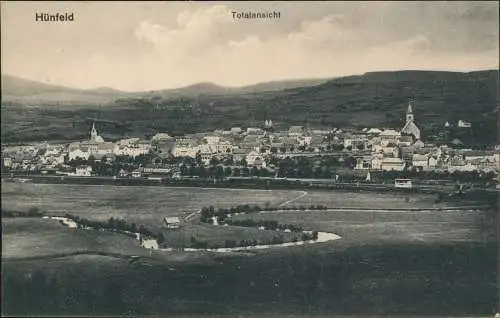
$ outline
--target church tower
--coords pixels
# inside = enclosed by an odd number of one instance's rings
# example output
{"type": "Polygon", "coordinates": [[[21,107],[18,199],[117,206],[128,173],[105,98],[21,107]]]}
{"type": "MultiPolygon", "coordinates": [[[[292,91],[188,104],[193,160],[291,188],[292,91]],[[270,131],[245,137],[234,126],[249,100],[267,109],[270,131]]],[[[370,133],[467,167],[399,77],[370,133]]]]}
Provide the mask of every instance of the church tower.
{"type": "Polygon", "coordinates": [[[410,122],[411,120],[413,123],[414,119],[414,116],[412,110],[411,99],[408,104],[408,107],[406,115],[406,123],[410,122]]]}
{"type": "Polygon", "coordinates": [[[95,127],[95,123],[93,123],[93,124],[90,135],[90,139],[91,141],[95,141],[98,135],[98,134],[95,127]]]}
{"type": "Polygon", "coordinates": [[[414,121],[414,116],[412,110],[412,103],[411,99],[409,102],[407,111],[406,116],[406,122],[401,132],[407,135],[413,135],[415,139],[419,140],[420,138],[420,130],[416,125],[414,121]]]}

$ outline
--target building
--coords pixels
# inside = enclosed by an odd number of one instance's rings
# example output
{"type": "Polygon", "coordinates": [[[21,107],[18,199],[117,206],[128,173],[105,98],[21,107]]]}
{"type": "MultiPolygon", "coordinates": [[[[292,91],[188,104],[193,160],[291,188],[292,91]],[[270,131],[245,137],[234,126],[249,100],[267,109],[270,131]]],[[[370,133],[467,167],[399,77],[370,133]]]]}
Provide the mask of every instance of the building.
{"type": "Polygon", "coordinates": [[[380,138],[380,143],[385,146],[386,145],[389,143],[397,143],[398,139],[401,137],[401,133],[396,131],[393,129],[386,129],[379,134],[380,138]]]}
{"type": "Polygon", "coordinates": [[[142,244],[141,242],[141,246],[147,249],[152,249],[157,250],[159,247],[158,242],[154,239],[148,239],[142,240],[141,238],[142,244]]]}
{"type": "Polygon", "coordinates": [[[410,179],[395,179],[395,187],[398,188],[412,188],[412,180],[410,179]]]}
{"type": "Polygon", "coordinates": [[[75,175],[78,176],[91,176],[92,172],[92,167],[90,166],[80,166],[76,167],[75,175]]]}
{"type": "Polygon", "coordinates": [[[429,166],[429,155],[425,154],[413,154],[412,159],[412,166],[418,169],[423,170],[427,170],[429,166]]]}
{"type": "Polygon", "coordinates": [[[405,167],[405,163],[402,159],[398,158],[383,158],[381,164],[381,169],[386,171],[390,171],[394,170],[395,171],[403,171],[405,167]]]}
{"type": "Polygon", "coordinates": [[[249,127],[248,129],[247,127],[246,133],[249,135],[259,135],[263,133],[264,132],[261,128],[249,127]]]}
{"type": "Polygon", "coordinates": [[[152,141],[157,142],[166,141],[170,141],[174,139],[173,137],[166,133],[157,133],[152,137],[152,141]]]}
{"type": "Polygon", "coordinates": [[[354,168],[356,170],[364,170],[372,168],[371,164],[372,162],[372,158],[370,157],[366,157],[368,158],[359,158],[356,160],[356,164],[354,168]]]}
{"type": "Polygon", "coordinates": [[[377,170],[382,170],[382,161],[384,157],[383,154],[379,153],[376,153],[372,155],[371,160],[371,168],[377,170]]]}
{"type": "Polygon", "coordinates": [[[288,135],[291,136],[301,136],[303,135],[305,131],[303,126],[292,126],[289,128],[288,135]]]}
{"type": "Polygon", "coordinates": [[[74,144],[69,146],[68,152],[69,160],[73,160],[78,158],[86,160],[88,160],[92,153],[91,152],[89,148],[90,147],[86,147],[79,144],[78,145],[74,144]]]}
{"type": "Polygon", "coordinates": [[[180,222],[180,221],[179,217],[165,217],[164,220],[164,222],[167,226],[167,228],[172,229],[174,229],[179,228],[180,222]]]}
{"type": "Polygon", "coordinates": [[[231,133],[234,134],[239,134],[243,131],[242,128],[238,127],[232,127],[230,130],[231,133]]]}
{"type": "Polygon", "coordinates": [[[211,145],[215,145],[219,143],[221,139],[219,136],[205,136],[204,139],[205,140],[207,144],[211,145]]]}
{"type": "Polygon", "coordinates": [[[467,121],[463,120],[459,120],[458,123],[458,127],[461,128],[471,128],[471,123],[467,121]]]}
{"type": "Polygon", "coordinates": [[[247,164],[250,166],[252,166],[256,160],[261,158],[261,154],[256,151],[251,151],[246,157],[247,164]]]}
{"type": "Polygon", "coordinates": [[[413,140],[411,136],[404,135],[406,136],[401,136],[398,141],[398,146],[402,146],[406,147],[411,145],[413,142],[413,140]]]}
{"type": "Polygon", "coordinates": [[[405,125],[402,130],[402,134],[403,133],[407,135],[413,135],[416,140],[420,139],[420,130],[417,126],[414,121],[414,114],[413,116],[411,101],[410,101],[408,105],[408,107],[406,115],[406,121],[405,125]]]}
{"type": "Polygon", "coordinates": [[[494,151],[483,151],[480,150],[476,151],[471,151],[463,152],[464,159],[468,161],[476,159],[484,159],[492,161],[490,162],[495,162],[498,156],[498,152],[494,151]]]}
{"type": "Polygon", "coordinates": [[[383,131],[377,128],[371,128],[367,130],[366,133],[369,134],[374,135],[378,135],[383,131]]]}
{"type": "Polygon", "coordinates": [[[90,142],[100,143],[104,142],[103,138],[99,135],[95,127],[95,123],[93,123],[90,135],[90,142]]]}
{"type": "Polygon", "coordinates": [[[273,127],[273,123],[272,120],[266,120],[264,126],[266,129],[269,129],[273,127]]]}

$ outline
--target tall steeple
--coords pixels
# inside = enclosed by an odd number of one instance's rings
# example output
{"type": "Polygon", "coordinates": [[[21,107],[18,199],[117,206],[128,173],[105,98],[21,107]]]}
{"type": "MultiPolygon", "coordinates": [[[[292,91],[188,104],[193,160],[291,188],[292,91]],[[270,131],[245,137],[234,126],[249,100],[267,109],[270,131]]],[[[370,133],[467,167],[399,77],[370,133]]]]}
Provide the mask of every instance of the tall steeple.
{"type": "Polygon", "coordinates": [[[411,121],[414,121],[414,116],[412,112],[412,101],[410,98],[408,105],[408,107],[406,115],[406,121],[407,123],[411,121]]]}
{"type": "Polygon", "coordinates": [[[98,136],[98,134],[95,127],[95,123],[94,122],[91,130],[91,132],[90,137],[91,141],[95,141],[97,136],[98,136]]]}

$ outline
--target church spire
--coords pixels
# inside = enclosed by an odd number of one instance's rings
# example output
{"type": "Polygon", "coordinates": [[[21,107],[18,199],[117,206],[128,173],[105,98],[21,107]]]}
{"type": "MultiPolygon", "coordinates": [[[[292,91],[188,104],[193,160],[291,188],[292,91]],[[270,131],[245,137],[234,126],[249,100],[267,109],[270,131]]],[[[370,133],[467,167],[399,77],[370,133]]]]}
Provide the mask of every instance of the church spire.
{"type": "Polygon", "coordinates": [[[91,141],[95,141],[96,138],[98,134],[97,133],[95,126],[95,122],[93,122],[93,123],[90,136],[91,141]]]}
{"type": "Polygon", "coordinates": [[[408,103],[408,107],[406,115],[406,122],[414,121],[414,116],[412,110],[412,100],[410,99],[408,103]]]}

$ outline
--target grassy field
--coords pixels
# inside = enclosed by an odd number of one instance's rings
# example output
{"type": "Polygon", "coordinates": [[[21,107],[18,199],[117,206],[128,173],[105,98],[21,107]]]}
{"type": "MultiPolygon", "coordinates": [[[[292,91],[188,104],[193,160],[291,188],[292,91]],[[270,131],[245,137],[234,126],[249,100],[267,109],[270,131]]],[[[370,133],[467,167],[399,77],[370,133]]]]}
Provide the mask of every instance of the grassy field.
{"type": "Polygon", "coordinates": [[[130,316],[143,315],[190,314],[197,317],[215,314],[219,317],[232,316],[255,317],[265,313],[283,317],[293,314],[304,316],[319,314],[330,317],[340,315],[379,316],[455,316],[492,317],[496,309],[496,244],[476,244],[460,242],[449,244],[370,244],[347,246],[339,240],[340,246],[329,245],[292,249],[247,257],[219,258],[212,262],[191,262],[179,264],[131,264],[122,260],[78,256],[68,260],[52,260],[9,262],[4,263],[2,281],[3,289],[2,312],[11,315],[126,315],[130,316]]]}
{"type": "Polygon", "coordinates": [[[116,234],[108,232],[88,231],[70,229],[53,220],[37,218],[4,218],[2,221],[2,258],[42,257],[57,254],[63,254],[79,252],[94,252],[113,253],[127,255],[147,255],[147,252],[139,246],[139,242],[133,238],[123,235],[116,234]]]}
{"type": "MultiPolygon", "coordinates": [[[[497,242],[495,235],[496,211],[471,212],[435,211],[404,212],[342,211],[289,211],[244,215],[233,217],[275,220],[279,222],[301,224],[304,228],[338,233],[343,239],[321,244],[230,255],[152,251],[152,256],[138,245],[137,241],[119,234],[69,229],[52,220],[25,218],[3,219],[2,224],[3,253],[2,280],[2,312],[11,315],[150,315],[181,314],[206,315],[210,313],[251,317],[267,314],[335,315],[397,315],[493,316],[498,304],[496,300],[497,242]],[[50,258],[50,254],[75,251],[96,251],[142,256],[137,262],[105,255],[84,255],[50,258]],[[12,260],[23,256],[40,256],[39,259],[12,260]]],[[[368,194],[355,195],[332,192],[270,191],[142,187],[97,187],[58,185],[2,184],[2,209],[22,210],[35,206],[52,214],[67,212],[89,218],[105,220],[111,216],[147,222],[161,228],[161,216],[194,212],[205,204],[220,207],[249,203],[280,205],[323,204],[333,207],[343,205],[369,207],[433,207],[435,202],[430,197],[368,194]]],[[[170,232],[166,239],[174,241],[196,236],[197,240],[240,238],[261,231],[255,229],[232,227],[216,227],[198,223],[194,220],[182,229],[170,232]]]]}
{"type": "Polygon", "coordinates": [[[299,192],[295,191],[287,191],[208,189],[196,188],[132,187],[102,186],[26,184],[18,184],[2,183],[2,208],[9,210],[27,210],[31,207],[36,207],[50,215],[61,215],[67,213],[94,220],[106,221],[111,217],[123,219],[150,227],[156,227],[161,224],[164,216],[178,216],[196,212],[203,206],[228,207],[239,204],[258,204],[263,206],[266,202],[275,205],[296,197],[299,192]]]}
{"type": "MultiPolygon", "coordinates": [[[[342,236],[342,241],[347,241],[355,245],[386,243],[440,243],[463,242],[490,242],[495,241],[495,232],[494,211],[481,211],[477,212],[459,211],[417,211],[399,212],[367,211],[287,211],[285,212],[267,212],[256,214],[235,216],[234,219],[275,220],[281,223],[301,225],[305,229],[332,232],[342,236]]],[[[331,242],[327,244],[339,244],[336,242],[331,242]]]]}
{"type": "MultiPolygon", "coordinates": [[[[203,206],[228,207],[240,204],[258,204],[262,206],[268,203],[272,206],[294,206],[320,204],[330,207],[391,208],[431,208],[448,206],[448,203],[434,203],[435,197],[430,195],[333,192],[323,191],[312,192],[296,191],[239,190],[186,188],[135,187],[69,185],[20,184],[6,183],[2,185],[2,208],[7,210],[26,211],[33,206],[50,215],[62,215],[68,213],[92,220],[107,221],[110,217],[121,218],[130,223],[142,224],[156,233],[161,231],[165,235],[167,246],[188,246],[192,236],[199,241],[207,241],[216,246],[221,246],[225,240],[258,239],[270,239],[277,233],[270,231],[261,231],[252,228],[232,227],[216,227],[196,222],[183,223],[180,229],[173,231],[166,228],[162,222],[163,216],[182,215],[196,212],[203,206]]],[[[331,232],[360,241],[429,241],[450,240],[483,241],[491,237],[491,231],[483,231],[488,226],[487,217],[484,213],[468,212],[424,211],[403,213],[354,211],[308,211],[306,212],[280,212],[264,213],[250,216],[254,219],[275,220],[283,224],[299,224],[306,229],[331,232]]],[[[48,233],[44,236],[57,238],[58,232],[54,228],[54,233],[48,233]]],[[[249,216],[240,216],[236,218],[243,219],[249,216]]],[[[292,239],[285,236],[285,241],[292,239]]]]}
{"type": "MultiPolygon", "coordinates": [[[[2,187],[2,208],[7,210],[26,211],[33,206],[50,215],[63,215],[67,213],[92,220],[107,221],[110,217],[123,219],[130,223],[142,224],[155,233],[162,232],[165,236],[167,246],[189,246],[191,237],[195,238],[199,241],[207,241],[210,246],[222,246],[226,240],[256,239],[261,240],[271,239],[277,233],[270,231],[260,231],[253,228],[231,227],[215,227],[194,222],[188,224],[184,223],[180,229],[173,231],[166,229],[162,221],[163,217],[171,215],[184,215],[198,211],[203,206],[228,207],[240,204],[258,204],[262,206],[268,203],[272,206],[294,206],[316,204],[322,204],[331,207],[360,207],[367,208],[430,207],[443,206],[443,204],[435,204],[433,196],[417,195],[335,192],[322,192],[213,189],[186,188],[136,187],[26,184],[4,183],[2,187]]],[[[383,218],[384,222],[374,222],[373,215],[362,212],[349,214],[339,213],[305,212],[266,215],[267,219],[276,220],[282,223],[299,223],[305,228],[336,233],[348,230],[356,232],[361,231],[383,237],[389,233],[394,237],[421,239],[417,236],[407,236],[411,231],[419,226],[415,217],[401,216],[390,214],[388,219],[381,214],[376,215],[383,218]],[[354,224],[348,223],[350,219],[354,224]]],[[[292,239],[290,234],[282,233],[286,242],[292,239]]],[[[449,222],[449,218],[440,222],[449,222]]]]}
{"type": "Polygon", "coordinates": [[[449,206],[449,203],[435,203],[437,196],[433,195],[410,194],[396,193],[357,192],[324,192],[320,191],[316,192],[308,191],[307,195],[301,197],[286,204],[285,206],[298,206],[302,205],[309,206],[312,204],[316,205],[320,204],[331,208],[338,207],[347,207],[370,208],[378,209],[389,208],[428,208],[449,206]]]}

